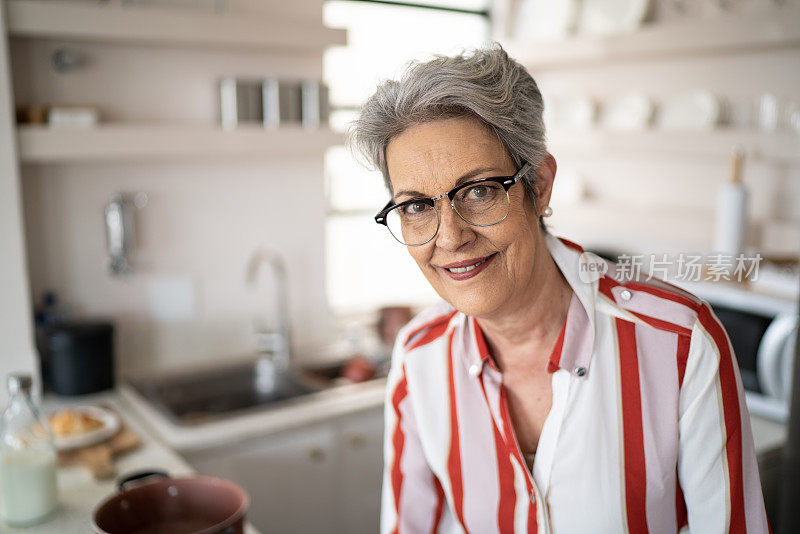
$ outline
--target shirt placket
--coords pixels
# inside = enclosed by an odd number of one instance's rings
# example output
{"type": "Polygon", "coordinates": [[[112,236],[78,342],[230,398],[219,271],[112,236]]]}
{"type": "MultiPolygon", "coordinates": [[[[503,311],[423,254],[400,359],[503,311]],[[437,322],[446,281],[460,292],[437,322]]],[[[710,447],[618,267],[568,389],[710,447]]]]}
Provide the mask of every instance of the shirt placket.
{"type": "MultiPolygon", "coordinates": [[[[528,498],[532,506],[537,506],[537,502],[541,501],[541,493],[534,478],[524,461],[510,418],[504,386],[502,382],[502,374],[490,364],[486,364],[483,368],[478,378],[486,402],[492,417],[493,423],[501,437],[508,453],[520,466],[525,476],[528,498]],[[497,400],[497,413],[492,408],[488,398],[491,393],[497,400]]],[[[545,506],[540,507],[546,513],[545,506]]]]}
{"type": "Polygon", "coordinates": [[[478,377],[485,401],[492,416],[493,423],[502,437],[508,452],[520,466],[525,474],[528,498],[532,506],[537,506],[537,517],[544,528],[544,532],[549,532],[549,514],[544,496],[549,492],[549,484],[559,436],[567,408],[569,393],[573,380],[570,373],[562,369],[553,374],[553,402],[539,439],[532,473],[525,463],[510,417],[506,392],[502,379],[502,374],[489,363],[484,365],[478,377]],[[488,398],[491,393],[497,400],[497,410],[493,410],[488,398]],[[538,475],[545,488],[540,488],[534,473],[538,475]]]}
{"type": "Polygon", "coordinates": [[[539,480],[543,487],[541,488],[544,498],[540,499],[547,527],[546,532],[549,532],[550,519],[547,504],[549,497],[554,462],[558,447],[558,443],[566,414],[569,408],[569,402],[571,389],[578,386],[578,379],[564,369],[560,369],[552,375],[552,383],[553,395],[552,404],[541,433],[533,466],[534,480],[539,480]]]}
{"type": "MultiPolygon", "coordinates": [[[[478,333],[478,325],[474,323],[478,360],[468,370],[470,375],[477,378],[494,424],[505,445],[507,452],[520,466],[525,476],[527,496],[532,506],[537,506],[537,517],[545,532],[549,532],[549,512],[547,508],[546,498],[549,492],[551,475],[559,438],[573,383],[587,375],[587,368],[582,364],[575,365],[571,372],[567,370],[573,363],[569,358],[563,358],[566,329],[570,318],[566,318],[555,347],[549,359],[547,370],[552,374],[552,405],[542,429],[532,470],[527,467],[512,424],[502,374],[490,357],[481,333],[478,333]],[[497,400],[495,410],[489,400],[489,394],[493,400],[497,400]],[[536,483],[537,479],[544,485],[543,489],[536,483]]],[[[570,306],[570,310],[580,304],[574,295],[570,306]]]]}

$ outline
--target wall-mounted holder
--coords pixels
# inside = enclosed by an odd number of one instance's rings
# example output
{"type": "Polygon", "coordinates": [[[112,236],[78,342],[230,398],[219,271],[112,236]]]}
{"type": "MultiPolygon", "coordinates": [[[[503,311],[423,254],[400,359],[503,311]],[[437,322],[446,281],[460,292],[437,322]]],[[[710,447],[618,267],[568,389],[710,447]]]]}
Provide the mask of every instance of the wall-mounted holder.
{"type": "Polygon", "coordinates": [[[134,213],[137,208],[142,208],[147,204],[148,198],[144,192],[134,193],[117,193],[105,206],[104,215],[106,234],[106,244],[109,256],[109,271],[112,276],[131,275],[133,270],[130,264],[129,257],[136,245],[135,232],[135,220],[134,213]]]}
{"type": "Polygon", "coordinates": [[[88,58],[83,54],[72,49],[63,47],[57,49],[52,53],[51,60],[51,65],[56,72],[63,73],[68,73],[79,69],[85,66],[88,62],[88,58]]]}

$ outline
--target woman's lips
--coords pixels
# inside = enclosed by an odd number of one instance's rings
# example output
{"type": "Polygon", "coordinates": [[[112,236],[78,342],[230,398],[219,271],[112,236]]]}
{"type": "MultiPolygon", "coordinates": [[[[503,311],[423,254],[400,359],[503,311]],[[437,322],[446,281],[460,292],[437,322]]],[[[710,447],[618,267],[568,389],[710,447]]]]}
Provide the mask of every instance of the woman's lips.
{"type": "Polygon", "coordinates": [[[464,280],[469,279],[475,276],[485,269],[497,254],[495,253],[486,257],[473,259],[449,264],[442,266],[442,270],[451,278],[455,280],[464,280]]]}

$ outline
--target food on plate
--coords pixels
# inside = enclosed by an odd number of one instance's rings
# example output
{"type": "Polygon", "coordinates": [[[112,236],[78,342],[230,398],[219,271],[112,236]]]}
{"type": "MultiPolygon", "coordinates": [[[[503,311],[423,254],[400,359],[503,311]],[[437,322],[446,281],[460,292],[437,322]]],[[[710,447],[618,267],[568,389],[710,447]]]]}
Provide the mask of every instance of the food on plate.
{"type": "Polygon", "coordinates": [[[64,437],[87,433],[95,430],[105,425],[102,421],[90,415],[74,409],[63,409],[49,416],[49,421],[54,433],[58,437],[64,437]]]}

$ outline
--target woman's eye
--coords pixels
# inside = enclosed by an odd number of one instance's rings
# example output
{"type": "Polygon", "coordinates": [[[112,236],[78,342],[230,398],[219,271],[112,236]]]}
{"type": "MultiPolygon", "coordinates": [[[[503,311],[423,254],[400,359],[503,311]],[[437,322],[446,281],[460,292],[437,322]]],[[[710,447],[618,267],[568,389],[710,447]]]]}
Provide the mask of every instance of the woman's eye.
{"type": "Polygon", "coordinates": [[[487,187],[483,186],[476,186],[469,189],[469,196],[474,199],[482,199],[488,196],[488,191],[487,187]]]}
{"type": "Polygon", "coordinates": [[[492,199],[492,191],[490,187],[486,185],[477,185],[462,191],[461,196],[461,200],[466,201],[480,201],[492,199]]]}
{"type": "Polygon", "coordinates": [[[403,206],[403,213],[407,215],[414,215],[419,214],[423,212],[428,208],[427,204],[420,202],[416,202],[418,203],[413,203],[403,206]]]}

